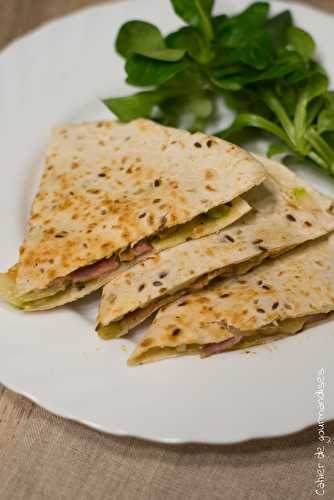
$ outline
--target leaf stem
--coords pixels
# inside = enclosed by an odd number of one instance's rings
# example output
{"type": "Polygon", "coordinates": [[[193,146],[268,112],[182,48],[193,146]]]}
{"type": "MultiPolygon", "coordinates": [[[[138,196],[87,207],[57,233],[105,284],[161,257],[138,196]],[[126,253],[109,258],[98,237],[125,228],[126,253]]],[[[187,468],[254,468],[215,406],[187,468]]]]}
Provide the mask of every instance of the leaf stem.
{"type": "Polygon", "coordinates": [[[315,150],[318,155],[321,156],[326,163],[327,167],[325,168],[333,174],[334,172],[334,151],[329,145],[316,131],[313,127],[308,129],[305,135],[307,139],[312,146],[315,150]]]}
{"type": "Polygon", "coordinates": [[[262,93],[263,99],[266,105],[274,112],[285,131],[288,136],[290,140],[289,142],[293,145],[295,145],[295,130],[292,122],[289,117],[284,108],[281,104],[279,100],[272,91],[264,90],[262,93]]]}
{"type": "Polygon", "coordinates": [[[208,42],[211,42],[212,39],[213,41],[214,35],[212,24],[210,18],[209,18],[204,10],[200,0],[195,0],[195,4],[197,9],[200,14],[203,28],[203,33],[208,42]]]}
{"type": "Polygon", "coordinates": [[[330,173],[330,169],[328,168],[328,164],[315,152],[314,151],[310,151],[307,155],[311,160],[325,170],[330,173]]]}
{"type": "Polygon", "coordinates": [[[295,116],[294,121],[296,137],[296,142],[297,146],[303,148],[305,131],[307,120],[307,108],[308,102],[303,95],[299,98],[296,107],[295,116]]]}
{"type": "Polygon", "coordinates": [[[216,134],[219,137],[227,137],[233,133],[245,127],[252,127],[261,129],[272,134],[276,136],[286,143],[291,147],[293,146],[290,142],[289,138],[286,133],[282,129],[272,122],[258,115],[248,113],[244,113],[237,116],[235,120],[229,128],[216,134]]]}

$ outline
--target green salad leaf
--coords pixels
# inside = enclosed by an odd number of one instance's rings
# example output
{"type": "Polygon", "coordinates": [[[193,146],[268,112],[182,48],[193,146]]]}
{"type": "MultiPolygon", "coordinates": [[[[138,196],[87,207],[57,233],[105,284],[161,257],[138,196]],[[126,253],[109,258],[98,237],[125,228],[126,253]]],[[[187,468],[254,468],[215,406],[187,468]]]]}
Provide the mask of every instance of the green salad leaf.
{"type": "Polygon", "coordinates": [[[197,28],[189,26],[190,27],[184,27],[175,32],[169,34],[166,38],[166,45],[173,49],[183,49],[188,55],[190,57],[196,61],[205,63],[208,59],[207,46],[203,37],[197,28]]]}
{"type": "Polygon", "coordinates": [[[303,58],[306,62],[307,61],[311,60],[314,54],[315,50],[315,43],[312,37],[308,33],[301,29],[295,26],[291,26],[288,32],[288,39],[290,43],[295,49],[303,58]]]}
{"type": "Polygon", "coordinates": [[[198,27],[203,33],[207,40],[211,40],[213,37],[213,30],[211,22],[211,12],[214,4],[214,0],[171,0],[172,5],[177,15],[189,24],[198,27]]]}
{"type": "Polygon", "coordinates": [[[141,21],[130,21],[122,26],[118,34],[116,41],[116,49],[119,54],[125,58],[127,58],[136,53],[141,53],[146,51],[159,50],[163,50],[165,47],[165,43],[160,31],[157,27],[149,23],[141,21]]]}
{"type": "Polygon", "coordinates": [[[254,2],[242,11],[232,16],[222,13],[213,16],[214,0],[171,0],[171,6],[185,25],[164,36],[159,28],[148,22],[137,20],[128,22],[120,28],[116,41],[116,50],[124,58],[128,84],[142,89],[131,96],[106,98],[103,103],[121,120],[128,121],[141,117],[150,118],[166,125],[204,131],[219,118],[222,103],[235,113],[235,118],[227,128],[216,133],[220,137],[231,139],[237,136],[239,144],[246,141],[250,130],[271,140],[268,150],[268,156],[285,155],[309,159],[334,177],[334,91],[329,89],[329,79],[325,70],[315,57],[316,47],[314,38],[298,25],[289,10],[270,16],[270,2],[254,2]]]}
{"type": "Polygon", "coordinates": [[[292,17],[290,11],[283,11],[283,12],[269,19],[267,24],[267,28],[271,34],[272,42],[276,50],[283,49],[283,51],[286,46],[288,41],[288,36],[289,30],[293,23],[292,17]]]}
{"type": "Polygon", "coordinates": [[[114,114],[118,116],[121,121],[127,122],[137,118],[140,116],[146,118],[150,117],[153,111],[154,107],[158,105],[165,97],[164,93],[160,91],[144,91],[130,96],[117,98],[110,98],[105,100],[104,103],[114,114]]]}
{"type": "Polygon", "coordinates": [[[161,61],[169,62],[173,62],[180,61],[184,56],[186,52],[186,50],[178,48],[172,49],[174,48],[163,48],[165,49],[155,50],[142,50],[139,54],[149,58],[161,61]]]}
{"type": "Polygon", "coordinates": [[[228,18],[226,18],[216,36],[217,41],[222,47],[235,48],[246,47],[250,39],[254,36],[255,32],[261,30],[265,25],[268,18],[269,8],[269,4],[265,2],[256,2],[239,15],[228,18]]]}
{"type": "Polygon", "coordinates": [[[127,80],[129,84],[135,85],[141,87],[157,85],[164,83],[178,73],[182,72],[189,66],[189,62],[185,60],[183,61],[169,62],[151,58],[135,54],[128,59],[125,68],[128,76],[127,80]]]}
{"type": "Polygon", "coordinates": [[[330,132],[328,131],[334,132],[334,109],[324,109],[319,113],[317,121],[317,132],[321,134],[325,132],[330,132]]]}

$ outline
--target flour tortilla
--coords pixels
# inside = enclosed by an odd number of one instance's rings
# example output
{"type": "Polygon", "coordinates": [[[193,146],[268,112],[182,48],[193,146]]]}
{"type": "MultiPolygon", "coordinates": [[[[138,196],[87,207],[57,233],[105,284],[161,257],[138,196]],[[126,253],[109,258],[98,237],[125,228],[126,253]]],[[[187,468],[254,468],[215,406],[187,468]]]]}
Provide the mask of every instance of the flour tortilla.
{"type": "Polygon", "coordinates": [[[314,321],[334,310],[334,235],[310,242],[274,260],[269,261],[244,276],[221,280],[203,291],[188,295],[161,310],[129,359],[129,366],[192,353],[204,354],[204,349],[213,349],[221,342],[228,343],[228,349],[238,349],[271,341],[301,331],[310,319],[314,321]]]}
{"type": "Polygon", "coordinates": [[[104,288],[97,323],[100,336],[107,339],[123,336],[163,305],[170,302],[199,285],[204,286],[218,276],[226,276],[245,273],[265,259],[284,252],[305,242],[326,234],[334,229],[333,201],[315,191],[283,165],[264,158],[259,158],[266,170],[267,177],[263,184],[250,191],[244,196],[254,210],[232,225],[218,233],[195,241],[188,242],[161,253],[138,264],[109,282],[104,288]]]}
{"type": "MultiPolygon", "coordinates": [[[[30,215],[28,231],[20,252],[20,257],[15,272],[1,278],[2,295],[8,300],[14,294],[16,303],[27,309],[39,309],[38,302],[30,298],[35,294],[45,301],[48,296],[49,307],[54,307],[83,296],[102,285],[100,279],[79,290],[70,286],[64,289],[62,280],[76,270],[114,256],[161,231],[184,224],[216,207],[236,200],[238,196],[264,180],[264,172],[260,163],[243,150],[227,142],[198,133],[194,134],[162,126],[147,120],[137,120],[131,123],[103,122],[64,126],[54,131],[46,156],[44,172],[30,215]],[[11,288],[11,293],[6,293],[6,286],[11,288]]],[[[230,215],[232,222],[251,208],[246,203],[240,200],[230,215]]],[[[218,230],[214,224],[209,230],[218,230]]]]}

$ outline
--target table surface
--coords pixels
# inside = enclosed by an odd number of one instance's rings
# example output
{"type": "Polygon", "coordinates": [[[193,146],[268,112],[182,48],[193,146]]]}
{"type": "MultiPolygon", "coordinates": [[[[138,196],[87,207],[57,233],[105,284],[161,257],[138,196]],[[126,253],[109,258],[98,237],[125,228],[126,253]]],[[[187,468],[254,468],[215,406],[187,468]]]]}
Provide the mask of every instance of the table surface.
{"type": "MultiPolygon", "coordinates": [[[[314,497],[317,463],[314,453],[319,443],[317,439],[317,429],[313,428],[285,437],[248,442],[236,445],[220,446],[187,445],[177,446],[160,445],[135,439],[108,436],[55,416],[0,385],[0,500],[70,500],[103,499],[146,500],[150,499],[175,500],[219,499],[230,500],[306,500],[314,497]]],[[[85,6],[102,3],[102,0],[1,0],[0,48],[16,37],[46,21],[85,6]]],[[[327,446],[325,459],[327,482],[325,498],[334,498],[334,446],[327,446]]],[[[334,0],[308,0],[303,3],[318,6],[334,14],[334,0]]],[[[334,421],[327,424],[327,434],[334,437],[334,421]]]]}

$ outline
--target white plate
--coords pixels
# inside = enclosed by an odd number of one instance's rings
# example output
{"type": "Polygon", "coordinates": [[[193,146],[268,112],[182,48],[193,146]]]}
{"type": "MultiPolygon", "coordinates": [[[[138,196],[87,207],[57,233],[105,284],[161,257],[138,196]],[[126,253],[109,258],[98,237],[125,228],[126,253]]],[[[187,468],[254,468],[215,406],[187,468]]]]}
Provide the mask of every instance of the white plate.
{"type": "MultiPolygon", "coordinates": [[[[166,442],[188,442],[229,443],[251,438],[276,435],[296,431],[315,422],[317,416],[314,395],[317,369],[324,368],[328,384],[334,382],[334,366],[332,360],[334,349],[333,323],[328,323],[268,347],[252,349],[253,354],[234,352],[204,360],[193,357],[166,361],[137,368],[127,369],[126,360],[134,344],[133,339],[104,342],[95,337],[93,326],[98,296],[49,313],[24,314],[0,304],[0,382],[55,413],[110,433],[135,436],[166,442]]],[[[179,21],[172,12],[168,1],[135,0],[90,9],[54,22],[12,44],[0,54],[0,130],[1,152],[0,188],[1,266],[3,270],[14,263],[23,234],[30,203],[38,182],[41,160],[52,127],[67,122],[111,117],[98,98],[130,92],[124,83],[123,63],[115,53],[113,43],[118,27],[127,20],[137,18],[154,22],[166,32],[178,27],[179,21]]],[[[334,68],[334,53],[327,41],[332,38],[333,18],[300,6],[275,2],[274,11],[289,7],[294,13],[300,24],[312,32],[321,50],[321,56],[328,69],[334,68]]],[[[316,187],[334,195],[333,182],[308,170],[307,175],[316,187]]],[[[222,0],[217,2],[217,10],[237,11],[246,5],[245,1],[222,0]]],[[[334,418],[334,397],[326,401],[325,417],[334,418]]]]}

